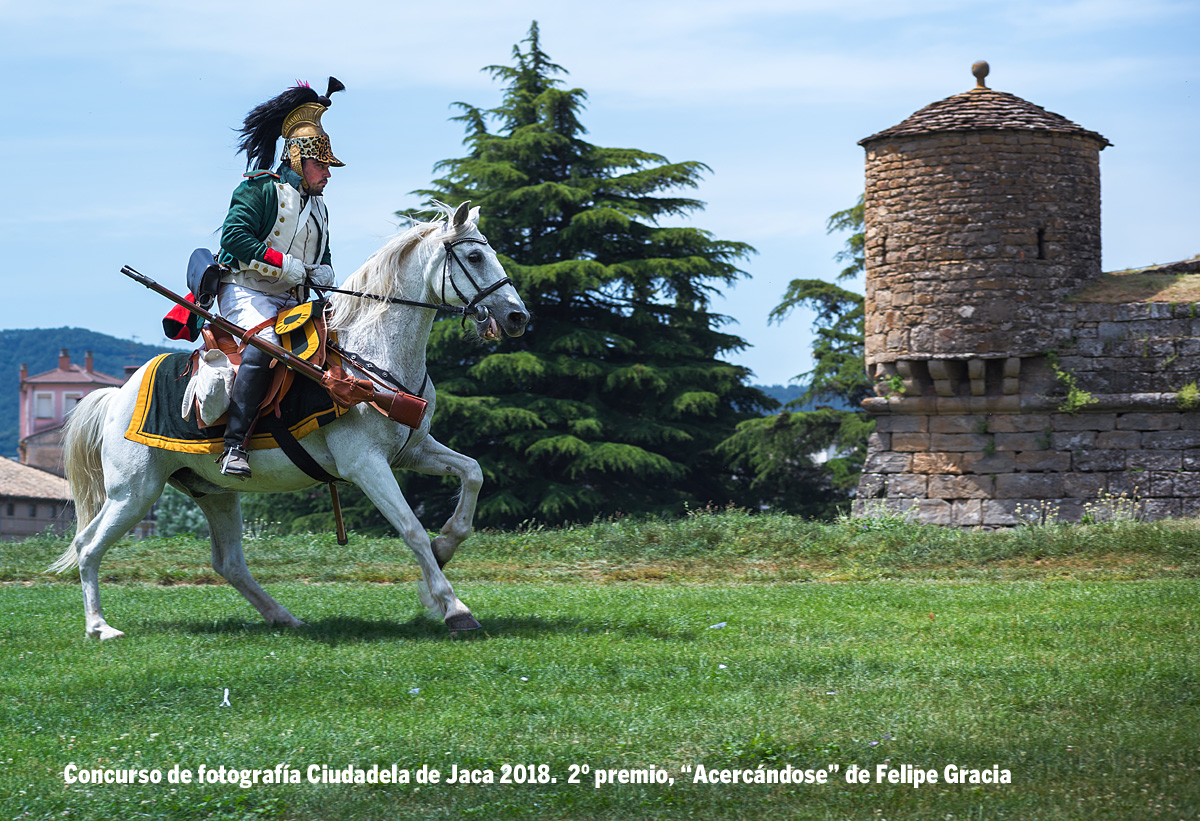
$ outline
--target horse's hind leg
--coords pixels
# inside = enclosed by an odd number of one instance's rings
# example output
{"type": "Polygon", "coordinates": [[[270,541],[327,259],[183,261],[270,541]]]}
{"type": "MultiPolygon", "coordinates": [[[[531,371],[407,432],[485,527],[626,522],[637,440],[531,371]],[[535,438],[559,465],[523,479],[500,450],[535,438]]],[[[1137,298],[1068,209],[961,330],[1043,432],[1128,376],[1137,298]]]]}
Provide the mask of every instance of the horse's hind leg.
{"type": "Polygon", "coordinates": [[[237,493],[204,495],[196,499],[210,525],[213,568],[251,603],[268,623],[296,627],[304,624],[263,590],[251,574],[246,564],[242,544],[243,523],[240,506],[240,497],[237,493]]]}
{"type": "Polygon", "coordinates": [[[116,500],[110,498],[105,501],[99,513],[75,538],[85,609],[86,631],[89,636],[105,640],[123,637],[124,633],[108,625],[103,615],[100,602],[98,575],[99,564],[107,549],[143,519],[157,496],[132,494],[116,500]]]}

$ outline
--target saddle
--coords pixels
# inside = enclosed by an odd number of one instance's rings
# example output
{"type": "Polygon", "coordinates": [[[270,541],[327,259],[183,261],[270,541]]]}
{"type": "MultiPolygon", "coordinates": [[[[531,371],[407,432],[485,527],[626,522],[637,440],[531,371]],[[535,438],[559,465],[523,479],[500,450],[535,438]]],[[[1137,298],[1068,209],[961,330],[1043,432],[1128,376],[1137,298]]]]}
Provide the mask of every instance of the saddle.
{"type": "MultiPolygon", "coordinates": [[[[281,347],[292,355],[326,371],[321,384],[335,405],[344,409],[373,399],[376,391],[369,381],[350,377],[342,367],[340,355],[328,348],[329,334],[322,302],[306,302],[292,308],[250,329],[247,335],[255,334],[273,324],[281,347]]],[[[213,359],[211,352],[220,352],[236,372],[247,343],[210,324],[201,328],[202,345],[192,354],[188,373],[195,375],[205,362],[213,359]]],[[[275,360],[271,360],[272,380],[259,405],[259,418],[269,414],[279,417],[281,401],[287,396],[295,381],[296,372],[275,360]]],[[[194,407],[182,409],[186,419],[194,409],[198,425],[202,428],[225,424],[228,412],[222,411],[216,419],[201,413],[204,396],[192,395],[194,407]]],[[[388,413],[371,402],[381,413],[388,413]]]]}

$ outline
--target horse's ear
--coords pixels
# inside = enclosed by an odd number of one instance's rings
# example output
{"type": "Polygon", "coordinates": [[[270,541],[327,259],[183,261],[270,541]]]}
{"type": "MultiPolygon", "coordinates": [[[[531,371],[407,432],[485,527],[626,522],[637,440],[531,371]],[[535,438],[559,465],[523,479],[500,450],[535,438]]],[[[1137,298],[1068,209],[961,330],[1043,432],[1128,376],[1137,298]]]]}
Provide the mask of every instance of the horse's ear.
{"type": "Polygon", "coordinates": [[[470,211],[470,201],[464,201],[457,209],[453,217],[452,224],[457,228],[461,227],[467,221],[470,211]]]}

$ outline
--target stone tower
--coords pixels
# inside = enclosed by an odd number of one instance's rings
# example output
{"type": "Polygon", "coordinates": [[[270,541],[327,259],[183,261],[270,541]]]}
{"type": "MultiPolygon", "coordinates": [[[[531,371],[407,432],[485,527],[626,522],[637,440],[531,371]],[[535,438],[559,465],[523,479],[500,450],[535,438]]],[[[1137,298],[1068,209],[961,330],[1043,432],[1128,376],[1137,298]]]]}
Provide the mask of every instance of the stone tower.
{"type": "Polygon", "coordinates": [[[1200,258],[1135,272],[1101,273],[1099,152],[1109,144],[1103,137],[1025,100],[986,87],[987,64],[977,63],[975,88],[924,107],[898,125],[865,138],[866,365],[877,395],[862,404],[876,421],[854,507],[862,514],[878,504],[926,522],[967,526],[1007,526],[1035,517],[1079,520],[1120,498],[1147,518],[1200,514],[1200,303],[1178,300],[1172,284],[1189,277],[1200,280],[1200,258]]]}
{"type": "Polygon", "coordinates": [[[1015,377],[1022,358],[1046,352],[1055,332],[1045,307],[1057,304],[1101,273],[1099,151],[1109,144],[1102,136],[1011,94],[986,88],[987,63],[975,64],[976,87],[925,107],[895,126],[859,141],[866,151],[865,223],[866,231],[866,361],[869,373],[880,382],[900,376],[908,395],[919,395],[921,384],[933,383],[939,396],[1016,394],[1015,377]]]}

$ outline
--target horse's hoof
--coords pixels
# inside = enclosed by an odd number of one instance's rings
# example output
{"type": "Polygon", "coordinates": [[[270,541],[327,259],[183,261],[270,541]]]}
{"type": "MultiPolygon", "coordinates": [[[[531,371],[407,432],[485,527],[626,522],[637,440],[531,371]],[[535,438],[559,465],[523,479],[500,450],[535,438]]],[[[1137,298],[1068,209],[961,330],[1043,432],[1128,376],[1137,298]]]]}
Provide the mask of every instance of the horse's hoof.
{"type": "Polygon", "coordinates": [[[103,641],[121,638],[125,637],[125,633],[109,626],[106,626],[93,632],[88,632],[89,637],[103,641]]]}
{"type": "Polygon", "coordinates": [[[483,626],[470,614],[468,613],[448,617],[444,620],[447,627],[452,633],[462,631],[466,631],[479,629],[483,626]]]}

